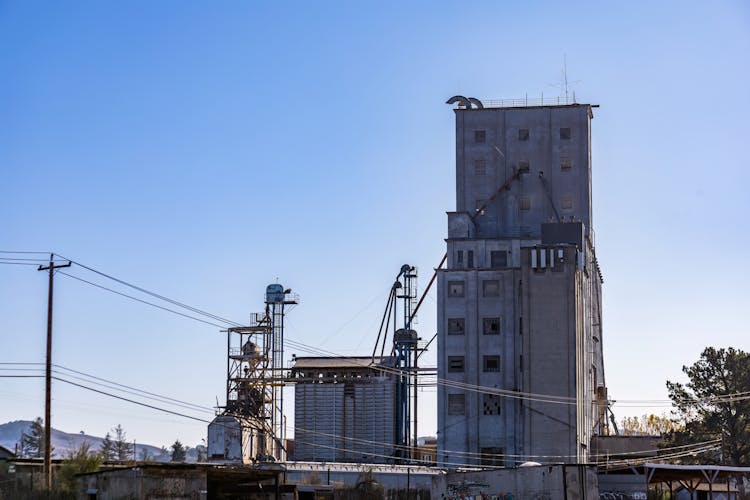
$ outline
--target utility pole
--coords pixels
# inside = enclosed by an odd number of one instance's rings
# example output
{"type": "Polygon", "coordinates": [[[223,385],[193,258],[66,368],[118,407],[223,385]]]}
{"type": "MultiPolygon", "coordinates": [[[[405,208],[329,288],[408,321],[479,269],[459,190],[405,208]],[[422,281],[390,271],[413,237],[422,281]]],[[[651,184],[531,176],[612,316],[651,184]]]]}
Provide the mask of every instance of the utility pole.
{"type": "Polygon", "coordinates": [[[55,269],[71,266],[71,262],[60,265],[55,265],[54,260],[54,253],[50,253],[49,266],[39,266],[38,271],[49,270],[48,299],[46,353],[45,394],[45,438],[44,473],[46,477],[46,482],[47,490],[50,491],[52,487],[51,444],[51,366],[52,332],[53,296],[53,281],[55,269]]]}

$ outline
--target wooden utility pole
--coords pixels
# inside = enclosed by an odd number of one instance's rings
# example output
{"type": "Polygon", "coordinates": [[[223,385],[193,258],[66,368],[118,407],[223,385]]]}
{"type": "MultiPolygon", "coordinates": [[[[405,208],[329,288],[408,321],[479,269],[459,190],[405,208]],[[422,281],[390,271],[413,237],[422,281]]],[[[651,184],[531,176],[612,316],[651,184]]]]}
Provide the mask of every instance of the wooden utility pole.
{"type": "Polygon", "coordinates": [[[53,281],[55,269],[71,266],[71,262],[60,265],[55,265],[54,260],[54,253],[50,253],[49,266],[39,266],[38,271],[49,270],[47,325],[46,352],[45,393],[45,415],[44,422],[45,426],[44,459],[44,472],[46,479],[47,490],[51,490],[52,486],[51,445],[51,361],[52,339],[53,289],[53,281]]]}

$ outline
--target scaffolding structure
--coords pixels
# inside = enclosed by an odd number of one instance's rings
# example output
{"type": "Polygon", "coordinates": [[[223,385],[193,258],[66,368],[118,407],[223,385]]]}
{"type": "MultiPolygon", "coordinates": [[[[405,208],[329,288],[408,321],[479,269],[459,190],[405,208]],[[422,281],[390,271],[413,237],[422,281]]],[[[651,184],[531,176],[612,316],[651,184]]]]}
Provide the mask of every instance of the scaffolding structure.
{"type": "Polygon", "coordinates": [[[227,358],[226,403],[217,417],[209,426],[209,459],[216,460],[248,462],[282,461],[286,459],[285,440],[285,424],[283,412],[283,389],[286,377],[283,356],[285,307],[299,302],[298,297],[279,284],[270,284],[265,290],[265,312],[252,314],[250,325],[227,329],[227,358]]]}

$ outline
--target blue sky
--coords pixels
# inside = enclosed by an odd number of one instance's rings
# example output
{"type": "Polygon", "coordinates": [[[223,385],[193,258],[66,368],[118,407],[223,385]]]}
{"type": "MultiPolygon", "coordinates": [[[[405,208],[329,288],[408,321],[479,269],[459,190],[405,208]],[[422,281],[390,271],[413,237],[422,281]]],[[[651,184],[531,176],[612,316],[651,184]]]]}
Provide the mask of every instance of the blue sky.
{"type": "MultiPolygon", "coordinates": [[[[453,114],[444,101],[454,93],[492,99],[558,95],[564,56],[578,101],[599,104],[593,123],[594,213],[597,253],[604,272],[604,339],[606,372],[611,398],[623,400],[666,399],[664,380],[680,378],[681,365],[692,363],[707,344],[750,350],[744,311],[750,303],[749,270],[747,119],[750,114],[750,9],[746,2],[509,3],[493,2],[351,3],[163,2],[0,2],[0,215],[0,250],[53,251],[165,295],[240,322],[261,308],[265,285],[277,279],[300,294],[303,302],[289,315],[288,334],[296,340],[342,354],[367,353],[372,347],[389,286],[403,262],[419,266],[423,287],[443,253],[447,211],[455,209],[453,114]]],[[[224,399],[225,343],[218,329],[150,308],[57,275],[54,362],[68,367],[209,407],[224,399]]],[[[192,445],[206,435],[204,425],[151,411],[55,383],[54,427],[102,435],[119,422],[137,441],[168,445],[177,438],[192,445]]],[[[30,266],[1,265],[0,270],[0,362],[43,362],[47,277],[30,266]]],[[[43,381],[0,379],[0,422],[43,414],[43,381]]],[[[421,311],[418,328],[424,338],[435,332],[434,291],[421,311]]],[[[437,417],[421,409],[422,435],[434,434],[437,417]]],[[[667,409],[619,406],[618,417],[667,409]]]]}

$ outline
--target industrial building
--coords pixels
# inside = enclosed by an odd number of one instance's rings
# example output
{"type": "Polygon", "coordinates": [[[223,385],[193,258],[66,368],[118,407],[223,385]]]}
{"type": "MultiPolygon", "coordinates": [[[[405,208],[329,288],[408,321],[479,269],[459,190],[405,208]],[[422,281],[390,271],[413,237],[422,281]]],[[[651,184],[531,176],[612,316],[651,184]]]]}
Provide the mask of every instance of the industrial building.
{"type": "Polygon", "coordinates": [[[284,319],[286,308],[298,304],[299,297],[276,282],[267,286],[265,294],[265,312],[253,314],[251,324],[227,329],[227,357],[226,402],[208,426],[208,459],[215,462],[245,464],[269,461],[282,461],[286,459],[286,431],[283,400],[283,389],[286,378],[284,364],[284,319]]]}
{"type": "Polygon", "coordinates": [[[607,399],[602,355],[601,274],[596,257],[592,210],[591,122],[595,105],[570,103],[491,102],[457,96],[447,102],[456,105],[456,211],[448,213],[447,267],[438,271],[438,378],[445,381],[438,386],[438,464],[510,465],[530,460],[541,462],[587,462],[591,436],[603,432],[607,399]]]}
{"type": "Polygon", "coordinates": [[[291,373],[295,388],[295,459],[303,461],[394,463],[394,423],[396,392],[396,381],[392,371],[395,361],[392,357],[377,358],[373,364],[370,357],[341,357],[325,358],[295,357],[291,373]]]}

